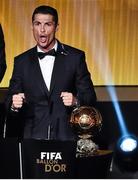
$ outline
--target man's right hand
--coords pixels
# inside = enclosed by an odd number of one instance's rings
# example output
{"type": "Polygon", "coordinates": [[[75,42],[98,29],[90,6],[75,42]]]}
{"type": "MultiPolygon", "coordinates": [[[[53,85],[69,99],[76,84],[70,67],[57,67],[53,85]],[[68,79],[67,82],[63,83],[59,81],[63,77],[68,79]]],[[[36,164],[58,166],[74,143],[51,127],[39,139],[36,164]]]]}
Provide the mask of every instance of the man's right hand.
{"type": "Polygon", "coordinates": [[[25,97],[24,93],[17,93],[19,94],[14,94],[12,97],[12,109],[20,109],[23,105],[24,99],[25,101],[25,97]]]}

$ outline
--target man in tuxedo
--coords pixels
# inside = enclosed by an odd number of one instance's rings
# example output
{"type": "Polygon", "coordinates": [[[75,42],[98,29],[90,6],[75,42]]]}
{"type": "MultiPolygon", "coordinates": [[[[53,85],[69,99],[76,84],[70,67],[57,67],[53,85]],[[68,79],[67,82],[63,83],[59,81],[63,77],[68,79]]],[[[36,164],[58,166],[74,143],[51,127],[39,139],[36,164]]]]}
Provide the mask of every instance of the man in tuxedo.
{"type": "Polygon", "coordinates": [[[1,25],[0,26],[0,83],[2,80],[6,70],[6,66],[5,53],[5,46],[4,37],[1,25]]]}
{"type": "Polygon", "coordinates": [[[90,77],[85,60],[85,52],[67,45],[63,44],[56,39],[55,35],[59,27],[57,10],[48,6],[39,6],[34,11],[32,17],[32,30],[37,45],[31,49],[15,57],[14,67],[6,102],[7,109],[14,114],[20,114],[24,121],[23,138],[45,139],[68,140],[73,140],[75,136],[70,126],[70,118],[71,112],[76,105],[81,105],[93,106],[96,101],[96,96],[91,78],[90,77]]]}

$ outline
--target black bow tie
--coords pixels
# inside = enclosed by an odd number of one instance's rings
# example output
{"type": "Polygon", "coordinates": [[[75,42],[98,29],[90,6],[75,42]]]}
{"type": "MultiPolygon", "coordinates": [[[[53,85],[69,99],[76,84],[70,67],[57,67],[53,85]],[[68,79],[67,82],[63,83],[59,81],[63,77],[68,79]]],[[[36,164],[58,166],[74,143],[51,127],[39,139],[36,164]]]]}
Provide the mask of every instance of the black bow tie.
{"type": "Polygon", "coordinates": [[[41,59],[48,55],[51,56],[56,56],[56,52],[55,49],[51,49],[50,51],[44,53],[42,52],[37,52],[39,58],[41,59]]]}

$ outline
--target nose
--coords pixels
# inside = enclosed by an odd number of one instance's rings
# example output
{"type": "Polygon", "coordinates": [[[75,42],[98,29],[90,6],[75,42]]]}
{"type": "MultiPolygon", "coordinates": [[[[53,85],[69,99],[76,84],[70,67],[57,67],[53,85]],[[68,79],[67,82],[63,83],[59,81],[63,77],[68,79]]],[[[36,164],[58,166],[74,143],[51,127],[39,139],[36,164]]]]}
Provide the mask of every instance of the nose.
{"type": "Polygon", "coordinates": [[[43,32],[45,31],[45,26],[42,24],[40,28],[40,31],[43,32]]]}

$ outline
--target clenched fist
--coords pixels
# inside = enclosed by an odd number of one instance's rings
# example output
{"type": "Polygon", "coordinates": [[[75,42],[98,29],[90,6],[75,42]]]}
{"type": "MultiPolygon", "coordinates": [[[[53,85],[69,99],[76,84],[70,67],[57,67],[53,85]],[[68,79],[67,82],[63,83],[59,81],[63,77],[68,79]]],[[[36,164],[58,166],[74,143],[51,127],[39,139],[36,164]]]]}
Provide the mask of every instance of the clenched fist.
{"type": "Polygon", "coordinates": [[[65,106],[71,106],[75,105],[77,101],[76,97],[74,97],[72,93],[66,92],[61,92],[60,98],[61,97],[65,106]]]}
{"type": "Polygon", "coordinates": [[[23,105],[24,99],[25,101],[25,97],[24,93],[17,93],[19,94],[14,94],[12,97],[12,108],[14,109],[18,109],[22,107],[23,105]]]}

